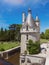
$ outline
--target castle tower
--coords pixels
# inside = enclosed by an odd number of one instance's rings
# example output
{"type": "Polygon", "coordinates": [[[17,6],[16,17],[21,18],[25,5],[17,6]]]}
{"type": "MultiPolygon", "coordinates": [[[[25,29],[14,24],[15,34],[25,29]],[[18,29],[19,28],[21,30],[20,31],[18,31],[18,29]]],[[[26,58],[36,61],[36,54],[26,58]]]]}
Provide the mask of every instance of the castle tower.
{"type": "Polygon", "coordinates": [[[38,39],[40,39],[40,23],[39,18],[40,17],[36,16],[36,20],[35,20],[37,28],[36,26],[36,28],[38,31],[37,36],[38,34],[38,39]]]}
{"type": "Polygon", "coordinates": [[[38,16],[36,16],[36,21],[35,19],[36,25],[37,27],[40,32],[40,24],[38,16]]]}
{"type": "Polygon", "coordinates": [[[26,20],[26,16],[24,12],[22,14],[22,24],[23,26],[26,20]]]}
{"type": "Polygon", "coordinates": [[[36,16],[36,21],[33,19],[31,9],[28,10],[28,14],[27,19],[25,13],[21,14],[23,15],[22,20],[22,27],[20,31],[21,35],[21,54],[24,54],[27,49],[27,41],[31,39],[32,40],[35,42],[35,41],[39,41],[40,37],[40,28],[39,23],[38,16],[36,16]]]}

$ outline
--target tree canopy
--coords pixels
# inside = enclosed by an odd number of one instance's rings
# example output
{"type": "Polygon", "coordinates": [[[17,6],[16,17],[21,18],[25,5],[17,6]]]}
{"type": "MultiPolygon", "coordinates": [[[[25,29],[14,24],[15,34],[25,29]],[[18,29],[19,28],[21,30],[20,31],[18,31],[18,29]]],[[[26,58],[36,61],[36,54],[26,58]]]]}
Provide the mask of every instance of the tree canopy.
{"type": "Polygon", "coordinates": [[[28,43],[27,48],[29,52],[29,54],[38,54],[40,51],[40,42],[39,41],[35,42],[34,42],[31,40],[29,40],[28,43]]]}
{"type": "Polygon", "coordinates": [[[4,31],[2,27],[0,30],[0,41],[20,41],[20,32],[21,24],[11,24],[11,26],[10,24],[8,28],[10,29],[6,29],[4,31]]]}
{"type": "Polygon", "coordinates": [[[49,29],[46,29],[45,34],[45,38],[48,39],[49,39],[49,29]]]}
{"type": "Polygon", "coordinates": [[[49,39],[49,29],[46,29],[44,34],[44,32],[43,31],[40,35],[40,37],[43,39],[49,39]]]}
{"type": "Polygon", "coordinates": [[[45,33],[43,31],[40,35],[42,39],[45,39],[45,33]]]}

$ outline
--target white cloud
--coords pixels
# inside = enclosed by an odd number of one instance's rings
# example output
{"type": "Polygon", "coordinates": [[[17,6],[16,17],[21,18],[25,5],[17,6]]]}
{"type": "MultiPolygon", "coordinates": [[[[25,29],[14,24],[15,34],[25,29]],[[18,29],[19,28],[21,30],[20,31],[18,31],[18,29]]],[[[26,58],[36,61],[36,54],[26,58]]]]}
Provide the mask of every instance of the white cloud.
{"type": "MultiPolygon", "coordinates": [[[[45,6],[48,2],[49,4],[49,0],[0,0],[0,2],[2,2],[4,4],[15,6],[19,6],[20,5],[25,6],[30,5],[41,5],[45,6]]],[[[38,7],[39,7],[40,6],[38,6],[38,7]]]]}
{"type": "Polygon", "coordinates": [[[6,4],[13,5],[21,5],[23,2],[23,0],[4,0],[2,1],[6,4]]]}
{"type": "Polygon", "coordinates": [[[29,4],[36,5],[47,5],[45,4],[49,3],[49,0],[30,0],[29,3],[29,4]]]}

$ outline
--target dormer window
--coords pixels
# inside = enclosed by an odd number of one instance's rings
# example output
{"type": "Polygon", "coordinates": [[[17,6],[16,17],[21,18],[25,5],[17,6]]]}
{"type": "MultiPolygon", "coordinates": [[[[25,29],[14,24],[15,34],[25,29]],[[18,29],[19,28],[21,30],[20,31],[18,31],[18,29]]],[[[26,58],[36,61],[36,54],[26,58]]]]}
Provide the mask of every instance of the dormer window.
{"type": "Polygon", "coordinates": [[[35,28],[32,29],[35,30],[35,28]]]}

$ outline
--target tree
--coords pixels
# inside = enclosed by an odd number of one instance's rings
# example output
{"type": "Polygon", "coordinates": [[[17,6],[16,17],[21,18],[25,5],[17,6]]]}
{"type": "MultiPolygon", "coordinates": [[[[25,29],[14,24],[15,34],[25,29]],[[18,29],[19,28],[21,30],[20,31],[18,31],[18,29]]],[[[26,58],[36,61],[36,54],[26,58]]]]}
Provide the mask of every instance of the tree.
{"type": "Polygon", "coordinates": [[[12,24],[8,27],[10,28],[8,29],[3,30],[3,28],[0,29],[0,41],[20,41],[21,36],[20,33],[20,29],[22,25],[20,24],[12,24]]]}
{"type": "Polygon", "coordinates": [[[3,28],[1,28],[0,33],[0,40],[3,41],[4,39],[4,32],[3,28]]]}
{"type": "Polygon", "coordinates": [[[49,29],[46,29],[45,34],[45,38],[48,39],[49,39],[49,29]]]}
{"type": "Polygon", "coordinates": [[[9,37],[8,33],[8,30],[6,28],[4,31],[4,41],[8,41],[8,35],[9,37]]]}
{"type": "Polygon", "coordinates": [[[19,41],[20,41],[21,38],[20,29],[22,26],[21,24],[17,24],[16,27],[16,40],[19,41]]]}
{"type": "Polygon", "coordinates": [[[43,31],[40,35],[41,38],[44,39],[45,39],[45,35],[43,31]]]}
{"type": "Polygon", "coordinates": [[[9,31],[10,36],[10,40],[15,40],[19,41],[20,39],[20,31],[21,25],[19,24],[13,24],[9,26],[9,29],[10,33],[9,31]]]}
{"type": "Polygon", "coordinates": [[[7,41],[8,37],[8,33],[7,29],[3,30],[3,28],[1,28],[0,33],[0,41],[7,41]]]}
{"type": "Polygon", "coordinates": [[[29,52],[29,54],[38,54],[40,51],[40,42],[38,41],[34,42],[31,40],[29,40],[28,43],[27,48],[29,52]]]}

